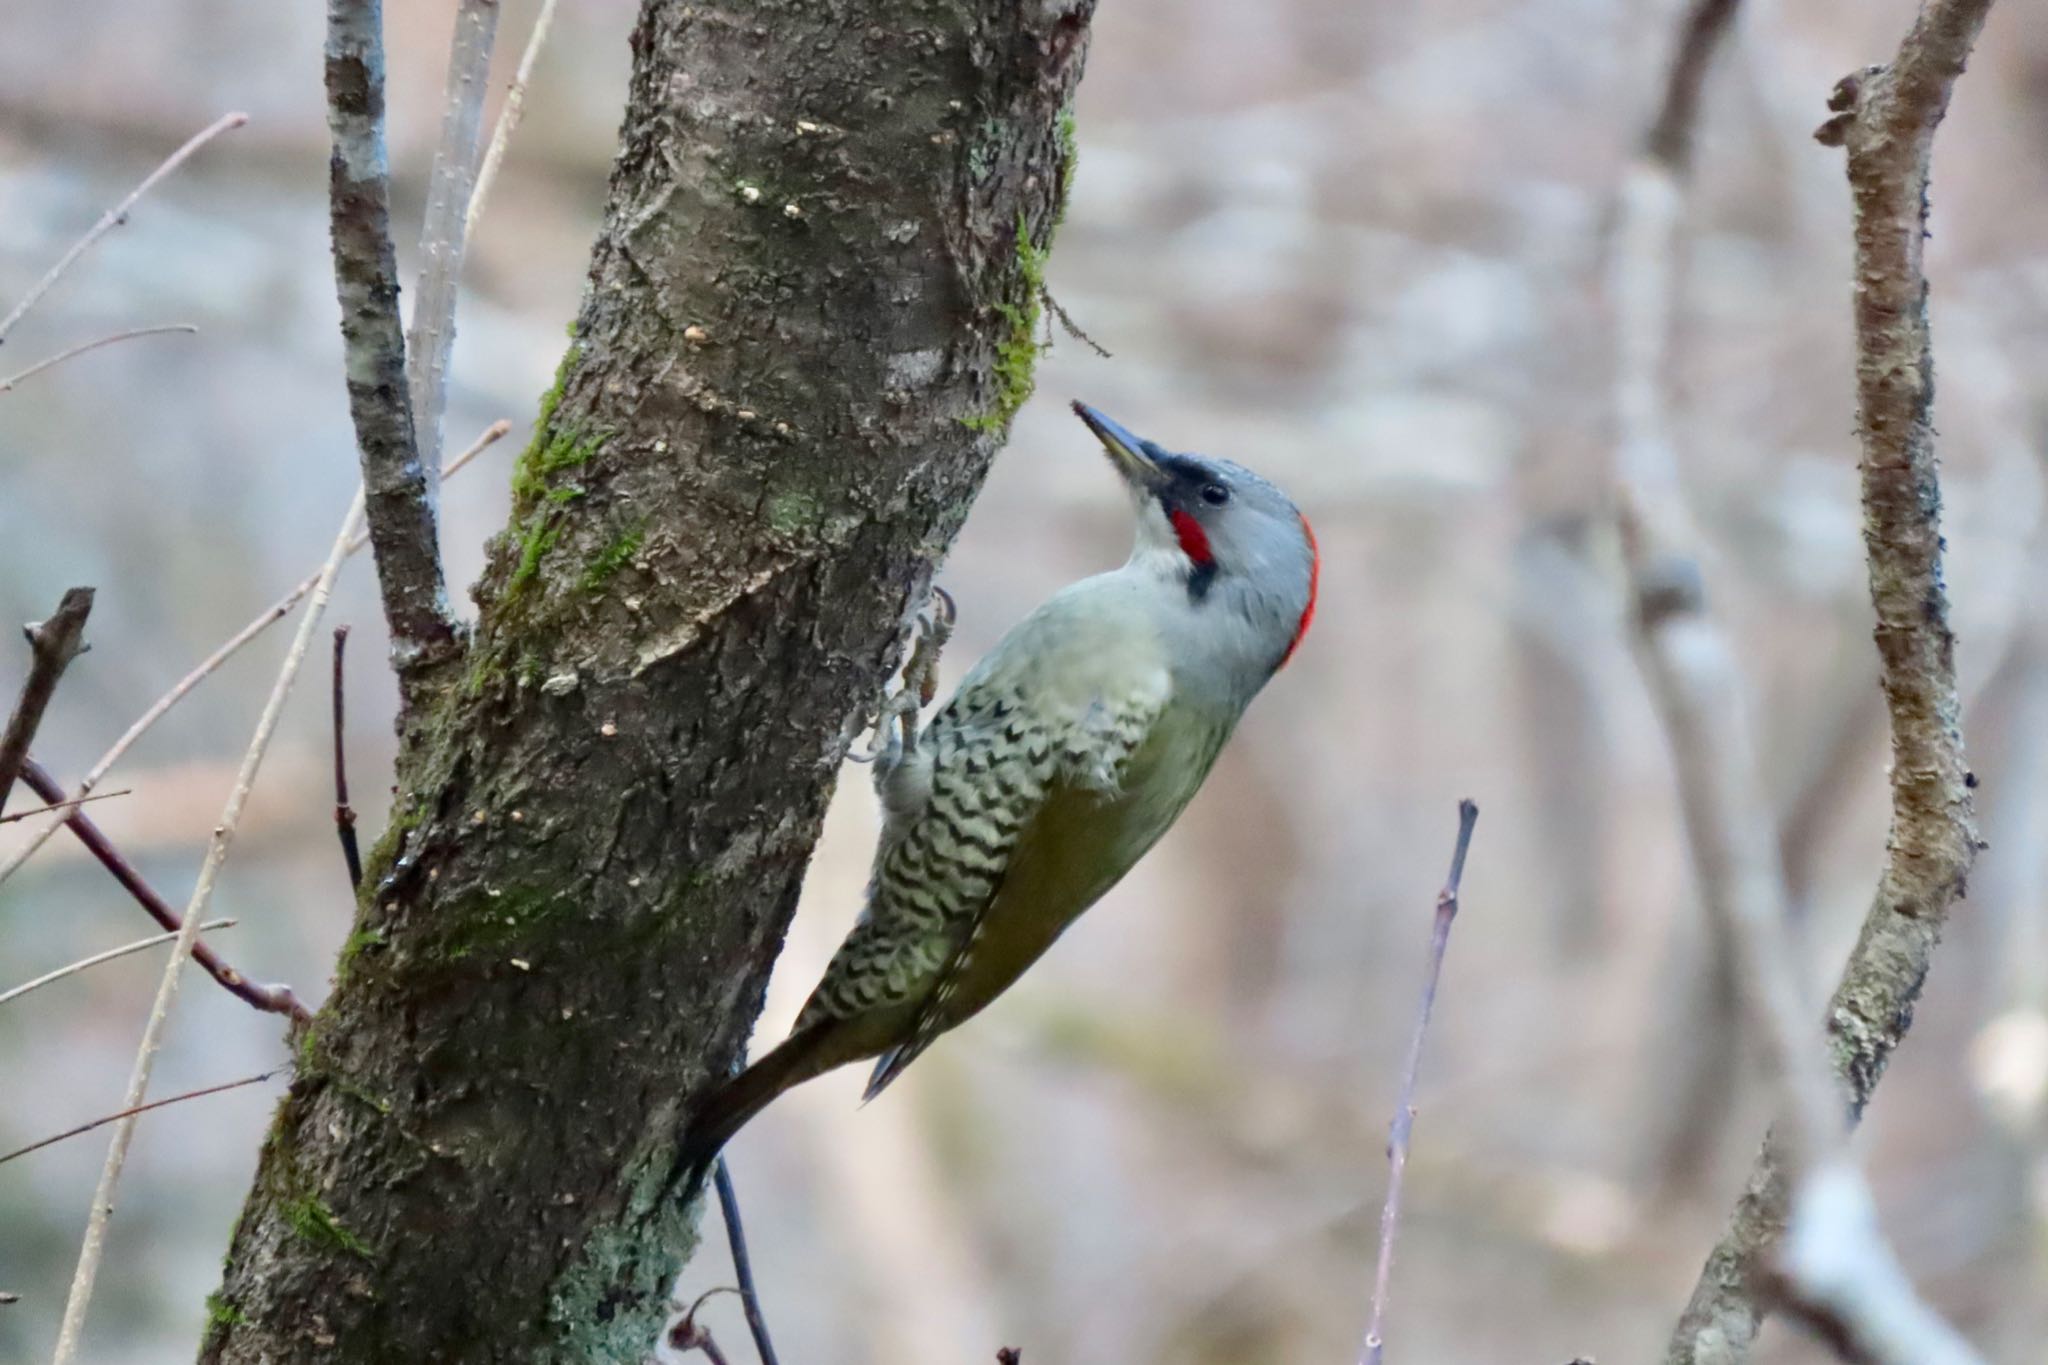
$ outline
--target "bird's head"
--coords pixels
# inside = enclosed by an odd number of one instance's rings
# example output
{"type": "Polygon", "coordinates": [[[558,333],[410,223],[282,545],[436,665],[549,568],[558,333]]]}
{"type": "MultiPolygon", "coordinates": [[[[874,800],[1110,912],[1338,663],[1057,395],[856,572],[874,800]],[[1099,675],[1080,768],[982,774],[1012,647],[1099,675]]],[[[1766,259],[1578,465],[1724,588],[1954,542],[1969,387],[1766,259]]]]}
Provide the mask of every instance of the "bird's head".
{"type": "Polygon", "coordinates": [[[1198,616],[1220,613],[1251,634],[1250,647],[1264,658],[1268,672],[1285,663],[1307,631],[1315,610],[1319,564],[1314,536],[1304,515],[1280,489],[1251,471],[1225,459],[1169,451],[1138,436],[1086,404],[1075,402],[1072,409],[1100,440],[1130,492],[1137,523],[1133,565],[1160,574],[1181,585],[1198,616]]]}

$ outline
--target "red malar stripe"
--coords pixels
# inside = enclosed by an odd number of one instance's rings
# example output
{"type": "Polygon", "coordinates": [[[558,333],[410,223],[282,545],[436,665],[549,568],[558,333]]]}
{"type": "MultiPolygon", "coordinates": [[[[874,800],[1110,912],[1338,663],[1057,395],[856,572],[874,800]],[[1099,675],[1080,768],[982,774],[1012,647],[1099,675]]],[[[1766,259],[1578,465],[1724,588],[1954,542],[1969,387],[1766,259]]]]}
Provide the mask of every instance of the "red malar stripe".
{"type": "Polygon", "coordinates": [[[1184,509],[1176,508],[1170,512],[1170,521],[1176,533],[1180,546],[1191,562],[1198,567],[1209,565],[1214,561],[1209,540],[1204,529],[1193,515],[1184,509]]]}

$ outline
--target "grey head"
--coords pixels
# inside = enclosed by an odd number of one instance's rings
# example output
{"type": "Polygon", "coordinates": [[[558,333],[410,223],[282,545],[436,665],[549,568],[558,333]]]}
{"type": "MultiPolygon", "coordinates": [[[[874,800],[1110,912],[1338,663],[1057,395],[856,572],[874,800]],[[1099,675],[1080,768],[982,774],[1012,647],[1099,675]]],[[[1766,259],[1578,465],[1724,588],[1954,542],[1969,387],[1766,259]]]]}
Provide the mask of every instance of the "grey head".
{"type": "Polygon", "coordinates": [[[1136,519],[1136,543],[1127,570],[1161,579],[1184,610],[1178,634],[1188,634],[1190,647],[1210,653],[1218,666],[1231,672],[1245,702],[1292,654],[1313,619],[1319,563],[1313,534],[1304,515],[1279,487],[1235,462],[1215,457],[1170,451],[1133,433],[1095,409],[1076,401],[1072,409],[1100,440],[1127,487],[1136,519]]]}

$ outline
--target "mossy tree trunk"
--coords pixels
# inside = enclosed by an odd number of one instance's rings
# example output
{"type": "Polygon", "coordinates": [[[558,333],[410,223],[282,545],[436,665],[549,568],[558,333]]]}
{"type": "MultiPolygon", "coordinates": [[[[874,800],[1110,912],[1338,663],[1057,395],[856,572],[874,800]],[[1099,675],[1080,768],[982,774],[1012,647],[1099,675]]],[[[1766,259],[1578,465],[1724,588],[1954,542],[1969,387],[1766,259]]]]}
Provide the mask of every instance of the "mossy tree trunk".
{"type": "Polygon", "coordinates": [[[574,339],[515,477],[514,513],[477,591],[483,616],[466,658],[407,720],[394,823],[380,847],[333,994],[308,1033],[233,1241],[202,1357],[206,1361],[640,1361],[660,1325],[667,1282],[693,1247],[692,1216],[653,1197],[695,1093],[735,1061],[757,1011],[847,742],[1029,385],[1039,277],[1072,159],[1065,109],[1080,73],[1092,0],[646,1],[633,39],[634,73],[607,209],[574,339]]]}

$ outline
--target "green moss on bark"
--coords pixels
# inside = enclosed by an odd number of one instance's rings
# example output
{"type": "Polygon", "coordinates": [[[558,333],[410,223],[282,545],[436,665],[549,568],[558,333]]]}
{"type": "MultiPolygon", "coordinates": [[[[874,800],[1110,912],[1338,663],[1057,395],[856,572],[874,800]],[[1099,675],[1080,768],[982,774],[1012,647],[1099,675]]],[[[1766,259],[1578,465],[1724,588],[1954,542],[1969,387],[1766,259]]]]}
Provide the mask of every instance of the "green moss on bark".
{"type": "Polygon", "coordinates": [[[342,1251],[365,1260],[375,1260],[374,1252],[366,1242],[343,1224],[323,1202],[311,1194],[305,1194],[281,1201],[280,1211],[286,1223],[297,1235],[315,1244],[342,1251]]]}
{"type": "Polygon", "coordinates": [[[579,586],[585,593],[600,590],[616,573],[633,559],[645,542],[645,524],[636,524],[618,537],[592,559],[579,580],[579,586]]]}
{"type": "Polygon", "coordinates": [[[1035,366],[1046,346],[1040,337],[1045,287],[1045,267],[1050,248],[1034,245],[1026,222],[1020,213],[1015,226],[1015,276],[1014,293],[1019,302],[999,301],[992,306],[1008,328],[998,343],[993,372],[997,397],[992,410],[962,420],[964,425],[980,434],[1006,432],[1014,417],[1035,390],[1035,366]]]}

